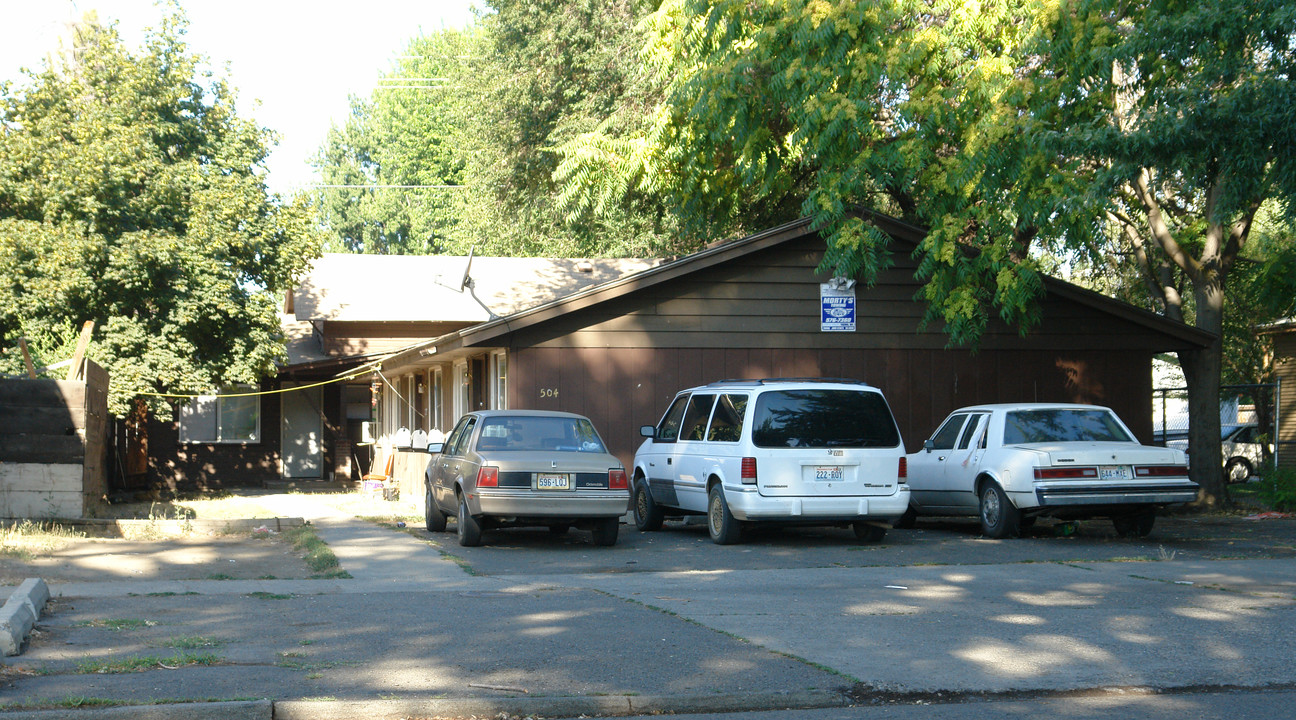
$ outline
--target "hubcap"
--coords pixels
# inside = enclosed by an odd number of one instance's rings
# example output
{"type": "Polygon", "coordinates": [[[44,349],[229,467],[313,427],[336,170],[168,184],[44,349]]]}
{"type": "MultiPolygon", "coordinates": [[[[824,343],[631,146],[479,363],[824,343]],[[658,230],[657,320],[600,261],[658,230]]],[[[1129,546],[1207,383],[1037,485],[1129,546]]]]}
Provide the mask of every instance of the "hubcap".
{"type": "Polygon", "coordinates": [[[992,488],[987,488],[983,494],[983,508],[982,512],[983,518],[987,524],[992,525],[997,524],[999,513],[999,498],[992,488]]]}
{"type": "Polygon", "coordinates": [[[645,518],[647,515],[647,491],[641,487],[637,490],[636,501],[636,511],[640,518],[645,518]]]}
{"type": "Polygon", "coordinates": [[[709,507],[709,519],[712,531],[717,534],[720,532],[722,523],[722,509],[719,497],[712,497],[709,507]]]}

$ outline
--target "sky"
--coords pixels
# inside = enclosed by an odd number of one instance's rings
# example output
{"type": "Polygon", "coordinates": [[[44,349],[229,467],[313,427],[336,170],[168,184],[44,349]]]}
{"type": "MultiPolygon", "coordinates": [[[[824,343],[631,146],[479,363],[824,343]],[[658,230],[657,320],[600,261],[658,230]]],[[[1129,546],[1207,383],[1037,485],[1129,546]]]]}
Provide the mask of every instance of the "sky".
{"type": "MultiPolygon", "coordinates": [[[[369,96],[380,74],[388,70],[412,38],[447,27],[461,28],[472,20],[473,0],[210,0],[181,0],[189,19],[188,41],[192,52],[207,56],[217,74],[224,75],[239,92],[239,114],[280,134],[279,145],[272,150],[267,161],[269,189],[286,195],[319,181],[308,161],[318,151],[331,124],[342,124],[350,110],[350,95],[369,96]]],[[[120,35],[133,52],[141,47],[145,28],[159,26],[164,10],[151,0],[0,0],[0,79],[22,83],[21,68],[38,69],[58,44],[68,21],[94,9],[103,22],[116,21],[120,35]]]]}

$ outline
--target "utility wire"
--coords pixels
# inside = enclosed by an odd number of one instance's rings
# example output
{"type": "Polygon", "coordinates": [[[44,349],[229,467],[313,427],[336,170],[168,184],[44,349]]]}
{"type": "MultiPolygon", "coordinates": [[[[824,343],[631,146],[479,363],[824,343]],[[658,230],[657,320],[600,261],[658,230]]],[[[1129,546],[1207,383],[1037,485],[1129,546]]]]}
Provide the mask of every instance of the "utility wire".
{"type": "Polygon", "coordinates": [[[368,368],[329,380],[316,383],[273,390],[248,392],[244,393],[198,394],[159,393],[142,391],[134,394],[145,396],[167,398],[207,398],[250,397],[280,394],[342,382],[373,372],[372,369],[368,368]]]}

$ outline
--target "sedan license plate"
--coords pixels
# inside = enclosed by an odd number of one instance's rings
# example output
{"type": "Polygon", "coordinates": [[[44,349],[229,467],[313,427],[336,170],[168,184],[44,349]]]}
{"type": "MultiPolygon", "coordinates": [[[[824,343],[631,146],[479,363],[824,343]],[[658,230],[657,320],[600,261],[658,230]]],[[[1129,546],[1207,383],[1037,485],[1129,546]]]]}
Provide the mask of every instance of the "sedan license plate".
{"type": "Polygon", "coordinates": [[[840,481],[844,479],[844,468],[841,466],[821,466],[815,468],[815,480],[826,481],[840,481]]]}
{"type": "Polygon", "coordinates": [[[1111,480],[1128,480],[1132,477],[1129,466],[1118,465],[1114,466],[1099,466],[1099,479],[1104,481],[1111,480]]]}
{"type": "Polygon", "coordinates": [[[536,476],[536,488],[539,490],[571,490],[571,485],[570,475],[559,473],[538,473],[536,476]]]}

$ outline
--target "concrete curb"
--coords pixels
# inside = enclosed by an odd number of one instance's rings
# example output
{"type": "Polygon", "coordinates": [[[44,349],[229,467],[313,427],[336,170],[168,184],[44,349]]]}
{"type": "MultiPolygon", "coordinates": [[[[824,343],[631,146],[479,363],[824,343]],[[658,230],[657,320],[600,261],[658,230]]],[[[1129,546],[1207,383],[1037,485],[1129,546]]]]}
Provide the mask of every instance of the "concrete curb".
{"type": "MultiPolygon", "coordinates": [[[[113,519],[91,518],[57,519],[46,521],[66,527],[95,529],[115,532],[123,537],[130,531],[140,532],[150,529],[173,536],[193,532],[208,534],[251,532],[261,527],[277,532],[306,524],[302,517],[271,517],[266,518],[207,519],[113,519]]],[[[19,522],[19,520],[0,518],[0,522],[19,522]]]]}
{"type": "Polygon", "coordinates": [[[595,696],[436,699],[426,700],[332,701],[281,701],[274,704],[274,720],[351,720],[362,717],[377,720],[417,717],[495,717],[505,714],[509,716],[574,717],[727,712],[846,707],[850,701],[843,692],[809,690],[805,691],[768,693],[726,693],[686,695],[617,695],[595,696]]]}
{"type": "Polygon", "coordinates": [[[520,716],[565,717],[734,712],[846,707],[850,701],[843,692],[809,690],[790,692],[756,693],[727,693],[687,695],[630,695],[349,701],[345,700],[224,702],[0,712],[0,720],[116,720],[121,717],[139,720],[352,720],[359,717],[374,720],[394,720],[413,717],[475,717],[520,716]]]}
{"type": "Polygon", "coordinates": [[[0,718],[7,720],[85,720],[91,717],[100,720],[272,720],[274,713],[273,703],[269,700],[247,701],[105,707],[71,708],[51,710],[0,712],[0,718]]]}
{"type": "Polygon", "coordinates": [[[50,597],[49,589],[43,579],[37,578],[29,578],[19,585],[0,610],[0,652],[5,656],[12,656],[20,653],[24,642],[34,626],[50,597]]]}

